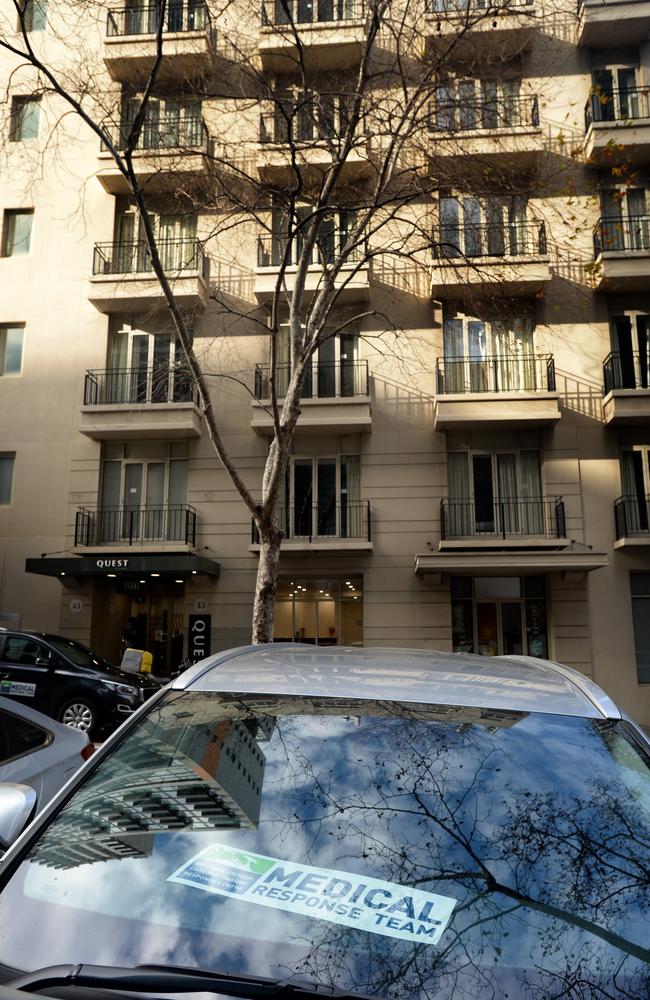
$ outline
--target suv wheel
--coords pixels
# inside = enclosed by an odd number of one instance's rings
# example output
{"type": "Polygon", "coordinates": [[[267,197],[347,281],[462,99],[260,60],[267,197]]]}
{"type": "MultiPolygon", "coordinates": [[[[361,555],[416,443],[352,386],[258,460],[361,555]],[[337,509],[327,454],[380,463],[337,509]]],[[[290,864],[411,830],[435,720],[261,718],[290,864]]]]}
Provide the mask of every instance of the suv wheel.
{"type": "Polygon", "coordinates": [[[84,697],[77,697],[69,700],[63,704],[60,708],[57,716],[58,720],[64,724],[90,734],[96,723],[96,710],[93,704],[89,700],[84,697]]]}

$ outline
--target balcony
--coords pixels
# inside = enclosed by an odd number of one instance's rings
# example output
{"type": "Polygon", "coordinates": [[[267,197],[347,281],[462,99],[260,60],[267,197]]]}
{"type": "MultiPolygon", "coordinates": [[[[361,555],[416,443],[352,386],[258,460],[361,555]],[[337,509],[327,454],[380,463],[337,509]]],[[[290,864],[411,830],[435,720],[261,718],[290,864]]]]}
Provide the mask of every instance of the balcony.
{"type": "MultiPolygon", "coordinates": [[[[369,385],[368,363],[364,360],[350,361],[345,360],[336,362],[318,362],[305,380],[301,397],[301,413],[295,433],[353,433],[370,431],[372,426],[369,385]]],[[[272,435],[274,431],[272,413],[270,407],[270,365],[255,365],[255,396],[251,426],[260,436],[272,435]]],[[[281,399],[285,396],[292,370],[289,365],[281,365],[276,368],[275,384],[277,398],[281,399]]]]}
{"type": "MultiPolygon", "coordinates": [[[[285,555],[319,551],[347,553],[352,552],[370,552],[373,548],[371,529],[371,509],[368,501],[346,502],[330,502],[313,505],[291,505],[277,507],[276,522],[282,529],[284,534],[281,550],[285,555]]],[[[259,551],[259,535],[253,521],[250,549],[254,551],[259,551]]]]}
{"type": "Polygon", "coordinates": [[[650,88],[641,87],[631,90],[613,90],[609,92],[592,93],[585,107],[585,153],[588,160],[597,165],[610,165],[623,162],[631,166],[640,165],[650,160],[650,88]]]}
{"type": "MultiPolygon", "coordinates": [[[[133,165],[138,181],[150,193],[155,193],[183,189],[206,182],[209,176],[210,139],[206,125],[200,116],[188,114],[182,116],[168,115],[145,120],[133,157],[133,165]]],[[[123,174],[117,167],[110,152],[102,145],[99,155],[100,167],[97,176],[106,191],[114,195],[130,193],[130,186],[123,174]]],[[[110,138],[117,149],[122,150],[126,145],[131,125],[110,125],[106,127],[110,138]]]]}
{"type": "MultiPolygon", "coordinates": [[[[206,74],[212,68],[215,55],[219,52],[210,18],[208,4],[199,0],[179,0],[168,3],[162,31],[162,56],[157,75],[158,82],[188,81],[206,74]]],[[[104,62],[112,79],[121,83],[137,83],[146,80],[155,62],[157,54],[157,35],[159,27],[160,3],[111,9],[107,12],[107,25],[104,50],[104,62]]]]}
{"type": "Polygon", "coordinates": [[[614,292],[619,291],[627,292],[646,291],[650,288],[650,216],[611,216],[601,218],[594,229],[594,254],[595,258],[594,277],[595,288],[600,291],[614,292]]]}
{"type": "Polygon", "coordinates": [[[559,394],[556,390],[554,359],[552,355],[532,355],[438,358],[436,369],[436,394],[434,424],[436,430],[472,429],[490,425],[521,427],[538,427],[551,426],[560,419],[559,394]]]}
{"type": "Polygon", "coordinates": [[[534,0],[441,0],[425,0],[425,29],[428,45],[444,52],[450,51],[453,57],[463,61],[489,51],[491,58],[512,58],[530,47],[534,34],[540,23],[540,12],[534,0]]]}
{"type": "MultiPolygon", "coordinates": [[[[89,299],[100,312],[107,313],[140,312],[165,306],[163,292],[153,271],[146,242],[126,242],[100,243],[95,245],[89,299]]],[[[195,239],[161,241],[158,245],[159,253],[178,304],[183,308],[195,310],[204,308],[208,296],[209,278],[209,262],[200,242],[195,239]]]]}
{"type": "Polygon", "coordinates": [[[650,3],[645,0],[578,0],[578,23],[577,38],[579,44],[592,48],[607,48],[627,46],[636,46],[647,36],[650,25],[650,3]]]}
{"type": "Polygon", "coordinates": [[[501,98],[471,105],[456,101],[445,103],[438,98],[432,120],[431,137],[432,146],[431,161],[467,163],[471,166],[491,164],[497,167],[527,170],[533,167],[543,149],[543,136],[539,121],[538,97],[533,96],[525,98],[501,98]]]}
{"type": "Polygon", "coordinates": [[[541,498],[471,498],[441,500],[440,509],[440,549],[489,548],[527,549],[565,546],[570,543],[566,535],[566,519],[563,497],[541,498]]]}
{"type": "Polygon", "coordinates": [[[201,436],[201,416],[198,406],[198,393],[190,377],[182,370],[158,366],[152,369],[140,368],[99,370],[87,371],[84,382],[84,396],[79,430],[88,437],[97,440],[124,440],[161,439],[166,440],[201,436]]]}
{"type": "MultiPolygon", "coordinates": [[[[345,260],[340,269],[335,282],[338,292],[337,300],[339,304],[367,300],[369,296],[369,267],[365,242],[359,242],[348,251],[344,250],[348,236],[345,231],[332,229],[313,247],[304,287],[305,298],[309,299],[322,288],[324,271],[323,264],[328,265],[339,260],[341,254],[345,253],[345,260]]],[[[283,294],[285,284],[289,293],[293,291],[295,273],[301,251],[301,242],[298,237],[289,242],[285,237],[268,234],[258,236],[257,253],[257,267],[255,281],[255,294],[258,301],[263,302],[273,299],[276,294],[283,294]]]]}
{"type": "MultiPolygon", "coordinates": [[[[279,111],[264,113],[260,117],[259,147],[257,157],[258,174],[264,182],[274,184],[288,183],[298,174],[303,180],[316,181],[325,173],[340,156],[341,141],[343,126],[338,110],[332,112],[333,120],[325,123],[318,121],[316,108],[311,104],[306,110],[300,109],[290,119],[279,111]]],[[[340,183],[349,183],[367,176],[371,167],[369,159],[369,139],[365,136],[356,136],[355,143],[340,168],[340,183]]]]}
{"type": "Polygon", "coordinates": [[[337,70],[352,66],[359,62],[366,35],[366,9],[364,0],[263,0],[261,33],[258,48],[264,70],[274,72],[295,72],[303,59],[306,69],[337,70]],[[299,53],[296,36],[298,36],[302,52],[299,53]]]}
{"type": "Polygon", "coordinates": [[[625,354],[612,351],[603,364],[604,382],[604,394],[603,403],[604,419],[606,424],[638,424],[650,422],[650,358],[647,353],[629,352],[625,354]]]}
{"type": "Polygon", "coordinates": [[[545,223],[479,224],[468,222],[463,225],[446,223],[438,227],[434,234],[434,252],[435,262],[432,269],[431,293],[434,298],[457,297],[469,292],[478,292],[482,287],[494,294],[500,292],[505,295],[534,295],[540,293],[551,279],[545,223]]]}
{"type": "Polygon", "coordinates": [[[616,539],[615,548],[632,547],[644,547],[650,545],[650,496],[629,495],[619,497],[615,502],[614,506],[616,539]]]}
{"type": "Polygon", "coordinates": [[[121,548],[125,546],[136,546],[150,551],[173,550],[180,551],[196,545],[196,510],[187,504],[157,505],[142,505],[82,507],[77,510],[75,519],[74,548],[105,547],[121,548]]]}

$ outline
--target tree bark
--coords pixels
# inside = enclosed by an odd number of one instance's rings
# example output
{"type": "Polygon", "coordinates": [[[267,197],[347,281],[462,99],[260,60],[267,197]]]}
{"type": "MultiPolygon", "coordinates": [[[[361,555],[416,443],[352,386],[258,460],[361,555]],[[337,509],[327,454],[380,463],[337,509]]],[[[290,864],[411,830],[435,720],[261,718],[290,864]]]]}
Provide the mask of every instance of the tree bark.
{"type": "Polygon", "coordinates": [[[274,525],[260,532],[260,549],[252,621],[252,644],[268,643],[272,641],[273,637],[274,612],[279,570],[280,546],[282,534],[274,525]]]}

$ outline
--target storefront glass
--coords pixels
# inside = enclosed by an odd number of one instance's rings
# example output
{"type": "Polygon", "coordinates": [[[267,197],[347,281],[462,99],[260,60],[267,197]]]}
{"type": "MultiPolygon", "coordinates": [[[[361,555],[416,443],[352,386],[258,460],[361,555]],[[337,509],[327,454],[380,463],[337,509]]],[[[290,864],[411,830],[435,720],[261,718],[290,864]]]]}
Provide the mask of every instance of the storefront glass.
{"type": "Polygon", "coordinates": [[[281,578],[278,587],[275,612],[274,641],[302,642],[317,645],[363,645],[363,579],[356,576],[317,578],[300,578],[295,576],[281,578]]]}
{"type": "Polygon", "coordinates": [[[451,577],[453,648],[455,652],[467,652],[485,655],[528,655],[542,657],[548,657],[546,584],[544,576],[506,577],[451,577]]]}

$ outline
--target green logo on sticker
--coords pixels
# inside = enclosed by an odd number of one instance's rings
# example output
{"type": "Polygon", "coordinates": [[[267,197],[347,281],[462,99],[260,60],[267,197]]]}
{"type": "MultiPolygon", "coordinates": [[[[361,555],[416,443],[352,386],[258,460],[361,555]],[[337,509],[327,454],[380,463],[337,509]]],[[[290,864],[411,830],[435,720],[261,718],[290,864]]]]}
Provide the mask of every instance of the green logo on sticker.
{"type": "Polygon", "coordinates": [[[245,852],[219,845],[218,850],[224,860],[245,868],[255,874],[262,874],[268,871],[276,863],[270,859],[266,859],[245,852]]]}

